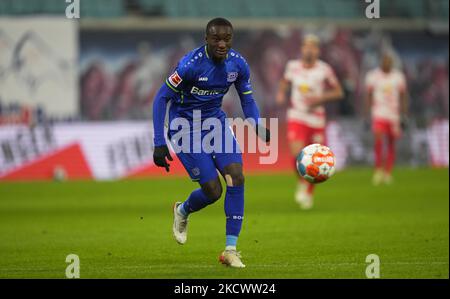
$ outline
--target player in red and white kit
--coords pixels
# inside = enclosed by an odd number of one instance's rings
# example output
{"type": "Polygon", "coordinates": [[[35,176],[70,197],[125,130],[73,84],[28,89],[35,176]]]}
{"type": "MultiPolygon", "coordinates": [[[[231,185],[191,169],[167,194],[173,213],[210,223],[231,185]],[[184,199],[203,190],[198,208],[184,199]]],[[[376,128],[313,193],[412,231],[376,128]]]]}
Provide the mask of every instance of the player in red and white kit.
{"type": "Polygon", "coordinates": [[[402,128],[402,120],[405,119],[407,111],[407,90],[405,76],[400,70],[393,68],[393,57],[388,53],[383,53],[379,67],[367,73],[365,81],[367,94],[366,101],[366,111],[368,115],[371,111],[372,125],[372,130],[374,135],[375,171],[373,177],[374,186],[383,183],[392,183],[392,169],[395,162],[395,144],[397,139],[401,136],[402,128]],[[387,154],[384,160],[383,149],[384,138],[387,140],[387,154]]]}
{"type": "MultiPolygon", "coordinates": [[[[319,59],[320,53],[320,42],[318,37],[314,35],[307,35],[303,40],[301,47],[301,58],[289,61],[286,66],[284,76],[281,81],[277,97],[277,103],[281,105],[286,101],[288,92],[290,89],[290,105],[287,112],[287,136],[291,153],[294,158],[294,163],[297,156],[304,147],[310,144],[315,143],[325,144],[325,132],[326,120],[325,109],[323,105],[327,102],[341,99],[344,95],[340,84],[336,77],[332,67],[319,59]]],[[[312,207],[313,203],[313,195],[314,185],[299,177],[295,199],[302,209],[308,209],[312,207]]]]}

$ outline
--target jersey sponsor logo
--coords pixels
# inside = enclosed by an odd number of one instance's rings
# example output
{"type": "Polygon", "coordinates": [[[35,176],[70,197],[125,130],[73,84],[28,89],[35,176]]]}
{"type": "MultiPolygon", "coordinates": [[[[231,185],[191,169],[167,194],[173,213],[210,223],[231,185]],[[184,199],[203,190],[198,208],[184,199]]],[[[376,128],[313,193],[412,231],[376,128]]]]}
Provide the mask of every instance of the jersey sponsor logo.
{"type": "Polygon", "coordinates": [[[236,81],[238,73],[236,72],[228,72],[227,77],[227,82],[232,82],[236,81]]]}
{"type": "Polygon", "coordinates": [[[178,86],[182,81],[182,79],[177,72],[176,70],[168,79],[169,81],[174,87],[178,87],[178,86]]]}
{"type": "Polygon", "coordinates": [[[204,96],[217,95],[224,93],[226,93],[226,91],[222,90],[204,90],[197,88],[199,87],[193,86],[190,92],[191,92],[191,94],[204,96]]]}
{"type": "Polygon", "coordinates": [[[208,77],[199,77],[198,81],[208,82],[206,81],[208,81],[208,77]]]}
{"type": "Polygon", "coordinates": [[[304,83],[303,83],[301,84],[300,84],[298,88],[300,92],[300,93],[304,94],[310,92],[311,90],[310,86],[308,84],[304,83]]]}

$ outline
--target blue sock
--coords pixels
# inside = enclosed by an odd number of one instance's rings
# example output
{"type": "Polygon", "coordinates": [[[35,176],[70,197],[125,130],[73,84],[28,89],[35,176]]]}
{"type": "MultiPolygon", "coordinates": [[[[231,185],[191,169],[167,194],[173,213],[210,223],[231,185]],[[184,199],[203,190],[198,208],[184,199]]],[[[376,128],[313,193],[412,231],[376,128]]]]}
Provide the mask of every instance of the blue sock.
{"type": "Polygon", "coordinates": [[[187,200],[183,202],[180,206],[179,211],[182,215],[187,216],[191,213],[200,210],[208,205],[212,203],[212,202],[204,193],[201,188],[194,190],[190,195],[187,200]]]}
{"type": "Polygon", "coordinates": [[[244,185],[240,186],[236,186],[232,187],[228,186],[226,191],[224,209],[225,207],[226,221],[226,226],[227,246],[236,246],[238,236],[241,230],[243,218],[244,208],[244,185]]]}
{"type": "Polygon", "coordinates": [[[226,235],[226,247],[233,246],[231,247],[235,247],[237,246],[237,242],[238,236],[228,235],[226,235]]]}

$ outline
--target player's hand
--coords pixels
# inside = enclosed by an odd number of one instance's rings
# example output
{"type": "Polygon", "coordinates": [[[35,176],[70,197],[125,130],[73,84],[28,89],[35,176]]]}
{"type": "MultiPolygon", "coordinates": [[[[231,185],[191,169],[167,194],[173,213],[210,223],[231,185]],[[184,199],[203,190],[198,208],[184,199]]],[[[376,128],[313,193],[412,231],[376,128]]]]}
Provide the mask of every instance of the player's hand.
{"type": "Polygon", "coordinates": [[[270,130],[266,128],[261,125],[258,125],[256,128],[256,133],[260,139],[266,142],[266,143],[270,142],[270,130]]]}
{"type": "Polygon", "coordinates": [[[173,161],[173,160],[168,149],[167,145],[162,145],[164,146],[158,146],[154,148],[153,159],[155,164],[159,167],[163,167],[165,168],[168,173],[170,169],[170,164],[166,161],[166,157],[169,161],[173,161]]]}
{"type": "Polygon", "coordinates": [[[283,106],[285,102],[285,96],[284,94],[279,92],[278,94],[277,92],[276,101],[277,105],[279,106],[283,106]]]}

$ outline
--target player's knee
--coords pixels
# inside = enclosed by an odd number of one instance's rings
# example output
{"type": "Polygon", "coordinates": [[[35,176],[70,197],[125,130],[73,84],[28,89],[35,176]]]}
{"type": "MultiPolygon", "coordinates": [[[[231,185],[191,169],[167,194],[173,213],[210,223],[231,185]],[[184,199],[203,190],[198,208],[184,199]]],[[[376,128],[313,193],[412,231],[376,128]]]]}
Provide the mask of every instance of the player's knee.
{"type": "Polygon", "coordinates": [[[299,153],[304,147],[304,143],[300,141],[294,141],[289,144],[290,149],[291,153],[295,158],[299,153]]]}
{"type": "Polygon", "coordinates": [[[227,184],[227,186],[232,186],[230,187],[236,186],[240,186],[244,185],[245,179],[244,175],[243,175],[242,171],[235,171],[237,172],[232,172],[225,175],[225,179],[227,184]]]}
{"type": "Polygon", "coordinates": [[[244,185],[245,178],[244,177],[243,172],[242,165],[238,163],[234,163],[229,165],[224,169],[224,176],[227,186],[233,187],[234,186],[239,186],[244,185]]]}

